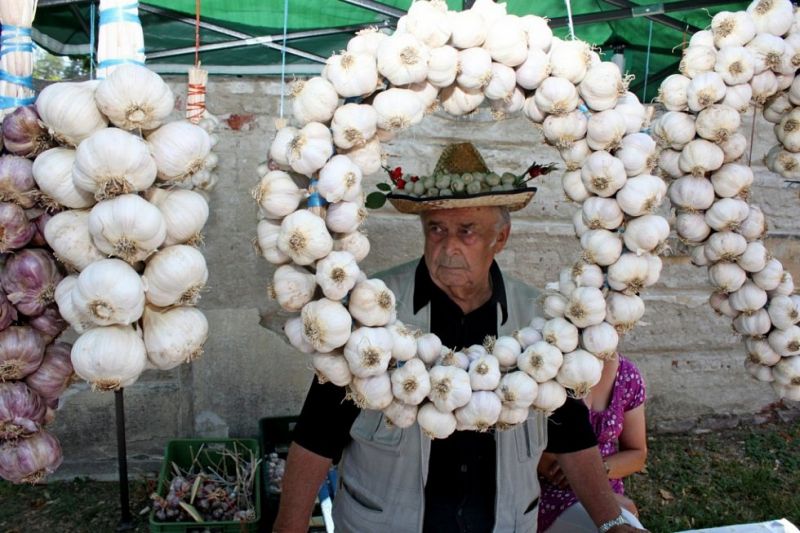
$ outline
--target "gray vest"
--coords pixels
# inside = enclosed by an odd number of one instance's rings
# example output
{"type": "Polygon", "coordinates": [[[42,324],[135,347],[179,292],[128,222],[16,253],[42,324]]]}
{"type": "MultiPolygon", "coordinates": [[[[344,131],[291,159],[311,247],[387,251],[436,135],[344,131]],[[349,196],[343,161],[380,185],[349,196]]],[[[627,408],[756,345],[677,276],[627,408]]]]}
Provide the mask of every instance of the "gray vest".
{"type": "MultiPolygon", "coordinates": [[[[339,467],[339,489],[333,505],[333,516],[337,533],[418,533],[422,530],[424,511],[424,487],[427,479],[431,440],[421,432],[417,424],[405,429],[389,427],[380,411],[363,410],[351,428],[352,441],[344,451],[339,467]]],[[[540,496],[536,467],[547,438],[546,416],[532,410],[526,422],[510,430],[495,433],[497,460],[495,533],[527,533],[536,531],[538,506],[528,507],[540,496]]],[[[414,278],[417,260],[375,276],[383,280],[396,295],[398,320],[430,332],[430,305],[425,306],[415,315],[413,311],[414,278]]],[[[521,282],[504,276],[508,310],[508,321],[500,326],[502,315],[498,307],[498,331],[500,335],[508,335],[529,324],[532,318],[541,315],[539,292],[521,282]]]]}

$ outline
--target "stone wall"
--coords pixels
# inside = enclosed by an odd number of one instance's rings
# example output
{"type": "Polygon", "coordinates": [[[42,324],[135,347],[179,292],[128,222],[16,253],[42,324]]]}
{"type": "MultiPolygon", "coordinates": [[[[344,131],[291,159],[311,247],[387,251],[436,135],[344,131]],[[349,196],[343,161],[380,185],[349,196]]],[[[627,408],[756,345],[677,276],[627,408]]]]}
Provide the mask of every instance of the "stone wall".
{"type": "MultiPolygon", "coordinates": [[[[276,330],[283,316],[265,292],[274,268],[256,254],[251,245],[256,229],[256,208],[249,191],[257,183],[256,166],[264,159],[280,108],[280,83],[266,78],[212,78],[207,94],[209,110],[224,119],[218,132],[219,183],[211,195],[211,215],[205,234],[205,251],[210,272],[207,290],[200,303],[212,326],[202,359],[171,372],[147,373],[125,393],[128,453],[133,472],[152,471],[160,459],[165,444],[170,438],[206,435],[256,436],[259,418],[298,413],[312,376],[308,358],[295,352],[276,330]]],[[[743,369],[744,351],[728,320],[716,316],[707,304],[710,287],[704,270],[692,266],[675,240],[658,285],[644,294],[648,309],[641,324],[623,340],[621,350],[638,364],[648,384],[647,419],[651,431],[697,430],[761,421],[771,416],[796,416],[798,406],[780,404],[769,386],[752,380],[743,369]]],[[[524,116],[496,122],[485,112],[460,120],[436,113],[385,146],[389,164],[416,173],[430,173],[444,144],[461,139],[475,142],[491,169],[521,173],[532,160],[561,162],[556,151],[543,144],[541,135],[524,116]]],[[[563,199],[558,172],[540,180],[538,195],[529,207],[515,215],[510,245],[497,260],[507,272],[538,286],[557,279],[559,268],[570,265],[579,256],[580,246],[572,231],[571,217],[577,206],[563,199]]],[[[66,459],[59,475],[113,473],[116,455],[113,394],[94,393],[81,383],[67,393],[53,429],[63,443],[66,459]]],[[[797,191],[787,189],[781,178],[767,171],[759,161],[774,141],[771,126],[761,117],[757,122],[753,159],[757,177],[753,200],[767,213],[770,225],[769,248],[800,281],[800,228],[797,191]]],[[[419,221],[385,208],[371,214],[365,225],[373,248],[363,267],[368,274],[422,254],[419,221]]],[[[185,95],[185,79],[170,79],[176,95],[185,95]]],[[[372,176],[366,187],[370,188],[382,176],[372,176]]],[[[751,123],[748,118],[742,128],[749,133],[751,123]]]]}

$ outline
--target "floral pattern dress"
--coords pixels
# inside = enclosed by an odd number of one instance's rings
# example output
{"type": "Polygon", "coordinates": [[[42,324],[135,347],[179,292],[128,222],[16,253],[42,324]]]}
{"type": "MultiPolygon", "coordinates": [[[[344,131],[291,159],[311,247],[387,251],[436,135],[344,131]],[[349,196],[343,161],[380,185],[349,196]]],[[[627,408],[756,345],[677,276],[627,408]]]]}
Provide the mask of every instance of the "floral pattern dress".
{"type": "MultiPolygon", "coordinates": [[[[641,375],[633,362],[619,355],[619,363],[608,407],[603,411],[589,410],[590,421],[596,435],[601,456],[605,458],[616,453],[618,449],[618,439],[623,429],[624,413],[644,404],[645,398],[645,385],[641,375]]],[[[538,532],[545,532],[566,509],[579,501],[571,489],[560,489],[540,476],[541,492],[538,520],[538,532]]],[[[621,479],[610,479],[609,483],[615,493],[624,494],[624,486],[621,479]]]]}

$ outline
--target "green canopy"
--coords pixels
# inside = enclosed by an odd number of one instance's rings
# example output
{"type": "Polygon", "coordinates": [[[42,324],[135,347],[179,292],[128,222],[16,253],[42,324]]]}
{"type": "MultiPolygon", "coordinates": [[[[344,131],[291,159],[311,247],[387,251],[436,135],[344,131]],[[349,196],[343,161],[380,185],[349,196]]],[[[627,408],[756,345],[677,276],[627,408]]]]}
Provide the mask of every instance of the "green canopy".
{"type": "MultiPolygon", "coordinates": [[[[318,74],[325,59],[345,46],[356,30],[370,26],[391,28],[411,4],[410,0],[212,0],[202,0],[199,61],[213,74],[318,74]],[[287,53],[282,52],[284,29],[287,36],[287,53]]],[[[677,71],[683,45],[694,32],[709,25],[711,16],[721,10],[743,10],[748,3],[719,0],[677,0],[654,4],[624,0],[571,0],[575,36],[600,47],[605,59],[609,59],[615,47],[624,47],[626,70],[636,76],[630,87],[639,95],[652,99],[662,78],[677,71]],[[647,94],[642,93],[647,83],[647,94]]],[[[161,73],[183,73],[195,61],[195,0],[151,0],[138,6],[144,33],[148,66],[161,73]]],[[[52,53],[70,55],[89,54],[90,28],[90,2],[83,0],[40,0],[34,26],[34,41],[52,53]]],[[[558,36],[569,36],[566,2],[559,0],[507,0],[507,12],[519,15],[532,14],[548,17],[558,36]]],[[[463,9],[463,0],[446,0],[451,10],[463,9]]]]}

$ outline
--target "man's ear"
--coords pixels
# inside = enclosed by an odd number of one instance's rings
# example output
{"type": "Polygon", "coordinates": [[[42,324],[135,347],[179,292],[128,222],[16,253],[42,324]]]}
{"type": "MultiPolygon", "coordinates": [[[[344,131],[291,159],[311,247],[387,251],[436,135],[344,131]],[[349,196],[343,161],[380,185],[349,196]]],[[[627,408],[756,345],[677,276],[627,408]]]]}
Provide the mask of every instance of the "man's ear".
{"type": "Polygon", "coordinates": [[[495,240],[494,249],[494,253],[497,254],[501,252],[504,248],[508,241],[510,234],[511,224],[505,224],[498,233],[495,240]]]}

